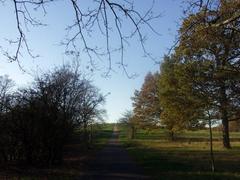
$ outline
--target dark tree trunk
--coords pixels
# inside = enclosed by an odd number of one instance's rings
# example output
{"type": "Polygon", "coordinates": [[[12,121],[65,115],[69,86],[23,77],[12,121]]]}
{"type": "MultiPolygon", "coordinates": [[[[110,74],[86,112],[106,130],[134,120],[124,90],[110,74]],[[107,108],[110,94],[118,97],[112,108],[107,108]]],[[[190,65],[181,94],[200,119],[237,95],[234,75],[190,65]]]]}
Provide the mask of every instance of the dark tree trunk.
{"type": "Polygon", "coordinates": [[[227,100],[226,89],[224,85],[222,85],[220,89],[220,110],[222,122],[222,126],[223,140],[223,146],[228,149],[230,149],[231,148],[229,134],[229,124],[227,108],[227,100]]]}
{"type": "Polygon", "coordinates": [[[135,137],[135,127],[133,125],[131,128],[131,139],[134,139],[135,137]]]}
{"type": "Polygon", "coordinates": [[[7,156],[4,150],[2,149],[1,148],[1,153],[3,158],[3,162],[7,162],[8,160],[7,156]]]}
{"type": "Polygon", "coordinates": [[[174,135],[174,131],[171,130],[170,133],[171,141],[174,141],[175,140],[174,135]]]}
{"type": "Polygon", "coordinates": [[[93,142],[93,128],[91,123],[90,128],[90,140],[89,141],[91,145],[93,142]]]}
{"type": "Polygon", "coordinates": [[[84,137],[83,136],[84,140],[85,148],[88,149],[89,147],[89,141],[88,143],[89,139],[87,127],[87,122],[85,119],[84,121],[83,124],[84,122],[84,128],[83,126],[84,130],[83,134],[84,133],[83,135],[84,137]]]}
{"type": "Polygon", "coordinates": [[[223,110],[222,115],[222,124],[223,140],[223,146],[228,149],[229,149],[231,148],[229,134],[229,123],[227,115],[227,111],[225,110],[223,110]]]}

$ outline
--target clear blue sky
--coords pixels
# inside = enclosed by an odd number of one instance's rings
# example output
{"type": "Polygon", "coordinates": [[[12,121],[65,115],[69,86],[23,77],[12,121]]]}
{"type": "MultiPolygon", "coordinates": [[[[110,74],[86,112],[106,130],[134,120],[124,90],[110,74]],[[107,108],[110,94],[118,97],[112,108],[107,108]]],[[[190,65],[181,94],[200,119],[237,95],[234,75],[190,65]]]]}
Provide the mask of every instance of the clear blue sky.
{"type": "MultiPolygon", "coordinates": [[[[0,55],[1,64],[0,65],[0,75],[7,74],[15,81],[18,86],[24,86],[31,82],[33,78],[30,74],[33,74],[37,72],[45,71],[61,64],[72,61],[71,57],[64,56],[64,48],[58,45],[63,38],[65,34],[64,28],[72,22],[73,13],[68,0],[58,1],[46,7],[48,12],[46,16],[38,16],[38,12],[35,12],[38,17],[45,23],[49,25],[45,27],[31,28],[27,36],[31,48],[35,54],[39,54],[41,56],[36,59],[32,59],[23,52],[23,56],[21,59],[21,63],[27,73],[22,72],[16,63],[11,63],[7,62],[5,57],[1,54],[0,55]]],[[[150,59],[144,58],[139,44],[140,43],[133,39],[125,52],[125,60],[128,65],[127,69],[130,74],[135,73],[139,75],[133,79],[128,79],[116,62],[120,60],[118,55],[113,55],[113,67],[115,71],[111,73],[111,77],[105,78],[100,75],[104,72],[104,70],[94,71],[91,78],[96,86],[100,88],[103,94],[112,93],[106,97],[108,98],[105,105],[108,115],[107,122],[113,122],[117,120],[126,109],[132,109],[131,105],[132,105],[130,98],[133,94],[135,89],[140,89],[144,79],[144,77],[149,71],[153,72],[159,70],[159,65],[154,64],[150,59]]],[[[155,0],[154,10],[156,14],[161,13],[162,17],[152,22],[153,27],[162,35],[160,37],[146,31],[148,36],[148,40],[146,44],[147,49],[159,60],[168,52],[168,49],[173,43],[174,38],[177,33],[177,24],[182,14],[182,9],[180,6],[180,0],[155,0]]],[[[12,47],[8,45],[5,39],[8,38],[10,39],[16,37],[17,33],[13,7],[13,2],[8,1],[6,4],[0,4],[0,18],[2,16],[0,32],[0,46],[8,49],[12,52],[12,47]]],[[[136,0],[136,6],[140,11],[144,11],[148,7],[150,7],[150,1],[146,0],[136,0]]],[[[84,72],[88,72],[87,67],[87,57],[83,54],[80,58],[80,65],[84,72]]],[[[105,43],[95,37],[92,39],[92,43],[100,44],[105,43]]],[[[81,3],[85,6],[87,4],[81,3]]]]}

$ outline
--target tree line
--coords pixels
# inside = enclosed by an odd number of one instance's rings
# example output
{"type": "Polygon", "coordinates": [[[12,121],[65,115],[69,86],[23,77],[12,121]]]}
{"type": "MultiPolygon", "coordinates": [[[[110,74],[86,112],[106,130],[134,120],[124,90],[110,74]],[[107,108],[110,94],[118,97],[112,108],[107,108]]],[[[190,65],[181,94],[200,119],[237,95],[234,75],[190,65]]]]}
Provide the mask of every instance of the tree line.
{"type": "Polygon", "coordinates": [[[221,121],[223,145],[226,148],[231,148],[229,133],[229,123],[233,121],[240,121],[240,21],[240,2],[236,0],[224,1],[208,1],[209,4],[205,4],[197,9],[196,8],[186,15],[182,22],[179,32],[179,39],[171,54],[169,54],[164,57],[160,67],[160,73],[148,73],[140,91],[135,91],[133,98],[133,112],[124,114],[122,122],[127,121],[131,126],[145,128],[156,128],[163,126],[168,129],[172,137],[178,130],[191,128],[211,126],[214,121],[221,121]],[[237,17],[232,19],[231,17],[237,17]]]}
{"type": "Polygon", "coordinates": [[[74,68],[67,65],[60,67],[36,77],[33,83],[28,87],[21,88],[16,90],[14,83],[8,76],[0,76],[0,151],[0,162],[4,163],[11,162],[25,162],[31,165],[37,165],[52,166],[50,165],[61,163],[63,159],[64,146],[68,143],[76,129],[82,132],[81,139],[85,147],[89,144],[89,126],[101,119],[104,112],[101,105],[104,103],[104,96],[100,93],[98,88],[93,85],[91,81],[86,78],[79,72],[78,68],[74,68]]]}

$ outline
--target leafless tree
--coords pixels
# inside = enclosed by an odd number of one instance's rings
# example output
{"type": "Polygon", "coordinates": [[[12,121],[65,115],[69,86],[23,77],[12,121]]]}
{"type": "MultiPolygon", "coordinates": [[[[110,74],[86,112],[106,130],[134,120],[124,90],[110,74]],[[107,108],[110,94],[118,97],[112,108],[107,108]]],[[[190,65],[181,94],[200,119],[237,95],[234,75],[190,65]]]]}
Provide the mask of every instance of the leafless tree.
{"type": "Polygon", "coordinates": [[[7,154],[5,153],[5,149],[7,145],[7,137],[4,135],[6,134],[8,130],[7,128],[7,124],[5,116],[4,116],[9,110],[11,98],[10,92],[11,94],[11,88],[12,88],[14,84],[12,80],[7,76],[0,76],[0,138],[0,162],[2,161],[6,161],[7,159],[7,154]]]}
{"type": "Polygon", "coordinates": [[[77,68],[73,69],[69,66],[63,66],[41,75],[35,79],[34,83],[30,86],[11,92],[9,90],[12,81],[5,77],[0,77],[0,98],[1,102],[0,121],[0,161],[24,161],[30,164],[38,164],[51,166],[52,164],[61,163],[63,156],[63,148],[69,141],[75,129],[82,131],[82,137],[78,138],[84,141],[82,143],[88,145],[89,139],[89,125],[95,123],[95,121],[102,113],[101,105],[105,98],[100,94],[98,89],[80,73],[77,68]]]}

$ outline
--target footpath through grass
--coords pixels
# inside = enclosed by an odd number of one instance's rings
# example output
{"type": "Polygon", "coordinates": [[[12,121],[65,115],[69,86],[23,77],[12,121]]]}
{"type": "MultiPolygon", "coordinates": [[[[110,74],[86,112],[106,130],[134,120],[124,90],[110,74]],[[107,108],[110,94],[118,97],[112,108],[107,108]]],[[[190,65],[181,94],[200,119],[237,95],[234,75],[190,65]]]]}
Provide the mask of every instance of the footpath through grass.
{"type": "Polygon", "coordinates": [[[101,126],[99,131],[98,129],[98,132],[93,136],[95,136],[94,139],[94,148],[97,150],[101,149],[102,147],[108,143],[108,141],[112,135],[113,131],[114,124],[108,124],[110,123],[102,125],[101,126]]]}
{"type": "Polygon", "coordinates": [[[227,150],[222,147],[221,136],[221,132],[217,131],[214,131],[214,151],[216,168],[216,172],[212,173],[210,170],[210,162],[209,147],[208,132],[207,130],[193,131],[189,131],[183,132],[177,136],[176,141],[170,141],[165,130],[161,129],[148,132],[141,130],[138,131],[134,140],[129,140],[127,137],[127,127],[121,127],[120,140],[126,147],[129,152],[138,163],[143,166],[147,174],[153,177],[153,179],[172,180],[202,179],[211,180],[216,179],[216,180],[240,179],[240,140],[239,142],[240,133],[231,133],[232,145],[232,149],[227,150]]]}

